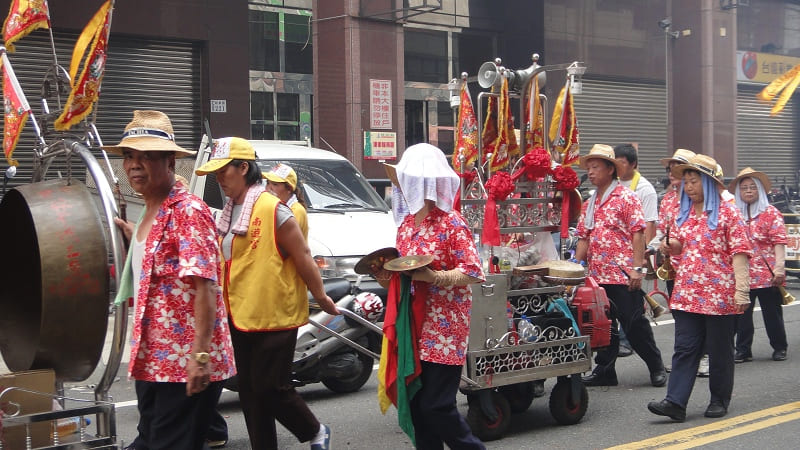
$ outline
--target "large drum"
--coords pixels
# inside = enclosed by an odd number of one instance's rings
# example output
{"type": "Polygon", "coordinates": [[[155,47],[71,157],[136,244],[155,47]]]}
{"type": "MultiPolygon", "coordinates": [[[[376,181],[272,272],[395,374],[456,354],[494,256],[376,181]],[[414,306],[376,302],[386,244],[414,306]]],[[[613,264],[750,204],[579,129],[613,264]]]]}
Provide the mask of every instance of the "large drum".
{"type": "Polygon", "coordinates": [[[93,373],[101,354],[107,329],[109,298],[109,253],[95,201],[85,185],[77,181],[56,180],[20,186],[9,191],[0,202],[0,236],[3,242],[0,260],[0,351],[7,366],[13,371],[53,368],[59,381],[83,381],[93,373]]]}

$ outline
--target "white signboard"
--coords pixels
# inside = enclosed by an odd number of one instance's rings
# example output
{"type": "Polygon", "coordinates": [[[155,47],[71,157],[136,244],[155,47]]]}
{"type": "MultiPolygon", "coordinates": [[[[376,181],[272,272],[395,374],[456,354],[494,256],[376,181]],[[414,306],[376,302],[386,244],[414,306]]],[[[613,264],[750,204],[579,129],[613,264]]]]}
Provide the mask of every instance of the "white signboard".
{"type": "Polygon", "coordinates": [[[382,80],[370,79],[370,129],[392,129],[392,97],[391,80],[382,80]]]}
{"type": "Polygon", "coordinates": [[[212,99],[211,101],[210,99],[211,108],[211,112],[214,113],[226,113],[227,109],[226,100],[222,99],[220,100],[216,100],[212,99]]]}

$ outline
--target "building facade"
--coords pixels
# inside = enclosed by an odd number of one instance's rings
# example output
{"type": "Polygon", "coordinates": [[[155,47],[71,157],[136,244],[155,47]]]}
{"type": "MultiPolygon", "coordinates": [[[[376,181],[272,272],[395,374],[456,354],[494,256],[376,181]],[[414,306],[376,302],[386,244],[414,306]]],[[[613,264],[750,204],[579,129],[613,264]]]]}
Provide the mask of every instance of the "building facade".
{"type": "MultiPolygon", "coordinates": [[[[223,2],[192,0],[144,0],[118,3],[114,12],[107,70],[98,111],[98,127],[104,140],[115,142],[134,108],[158,108],[172,116],[180,145],[197,148],[206,119],[214,136],[237,135],[260,139],[310,139],[315,147],[331,149],[345,155],[370,178],[385,178],[381,165],[413,143],[430,142],[451,153],[456,112],[450,105],[448,82],[466,72],[476,108],[481,89],[475,81],[481,64],[499,57],[508,69],[527,69],[535,52],[541,65],[582,61],[588,68],[583,78],[583,93],[574,97],[584,151],[596,143],[638,142],[642,172],[654,182],[665,175],[657,161],[679,147],[707,153],[719,160],[728,176],[748,165],[767,172],[775,180],[794,181],[800,163],[798,159],[800,111],[793,99],[779,116],[769,117],[769,106],[756,102],[755,95],[767,83],[800,61],[800,2],[793,0],[410,0],[227,0],[223,2]]],[[[51,14],[59,62],[66,67],[78,33],[102,1],[88,0],[81,2],[51,2],[51,14]]],[[[21,41],[11,59],[33,106],[46,61],[52,60],[48,34],[39,30],[21,41]]],[[[543,90],[551,104],[566,80],[564,71],[552,71],[543,90]]],[[[34,138],[28,126],[16,153],[23,163],[34,138]]],[[[512,111],[519,111],[519,100],[512,100],[512,111]]]]}

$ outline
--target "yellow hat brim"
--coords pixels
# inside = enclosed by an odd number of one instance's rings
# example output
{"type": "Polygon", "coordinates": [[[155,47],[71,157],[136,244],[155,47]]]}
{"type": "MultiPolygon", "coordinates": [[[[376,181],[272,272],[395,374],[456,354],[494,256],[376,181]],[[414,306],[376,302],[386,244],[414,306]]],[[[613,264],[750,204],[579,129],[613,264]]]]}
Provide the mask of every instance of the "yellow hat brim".
{"type": "Polygon", "coordinates": [[[217,159],[211,160],[207,162],[199,168],[194,171],[198,175],[206,175],[215,172],[230,163],[234,159],[228,158],[224,159],[217,159]]]}

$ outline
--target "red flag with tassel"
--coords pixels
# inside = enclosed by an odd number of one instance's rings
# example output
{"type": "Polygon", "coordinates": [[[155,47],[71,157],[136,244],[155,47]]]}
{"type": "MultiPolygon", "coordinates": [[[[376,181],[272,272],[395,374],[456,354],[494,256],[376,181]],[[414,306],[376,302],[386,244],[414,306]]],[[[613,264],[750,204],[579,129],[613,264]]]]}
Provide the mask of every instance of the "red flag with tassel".
{"type": "Polygon", "coordinates": [[[467,83],[463,81],[460,93],[460,104],[457,127],[458,133],[452,163],[454,168],[457,173],[461,173],[461,162],[458,156],[463,155],[464,159],[464,164],[467,168],[477,160],[478,150],[478,124],[467,83]]]}
{"type": "Polygon", "coordinates": [[[559,94],[554,110],[549,132],[549,137],[553,147],[553,151],[562,154],[562,159],[561,164],[566,166],[577,164],[579,159],[579,135],[572,97],[570,90],[570,82],[569,78],[559,94]]]}
{"type": "Polygon", "coordinates": [[[15,49],[14,43],[36,30],[41,28],[46,29],[50,28],[49,8],[46,0],[12,0],[10,7],[9,13],[4,23],[3,30],[3,37],[6,47],[9,52],[14,53],[15,49]]]}
{"type": "Polygon", "coordinates": [[[72,88],[63,113],[56,119],[54,126],[56,130],[64,131],[85,118],[91,111],[100,94],[100,86],[104,72],[112,9],[112,0],[108,0],[101,7],[83,30],[75,46],[70,67],[70,75],[72,82],[72,88]],[[88,53],[79,79],[74,79],[87,48],[88,53]]]}
{"type": "Polygon", "coordinates": [[[3,144],[4,154],[10,166],[17,166],[18,162],[11,157],[17,144],[18,140],[30,113],[31,109],[15,75],[12,67],[5,52],[2,52],[3,90],[5,110],[5,114],[3,138],[3,144]]]}

